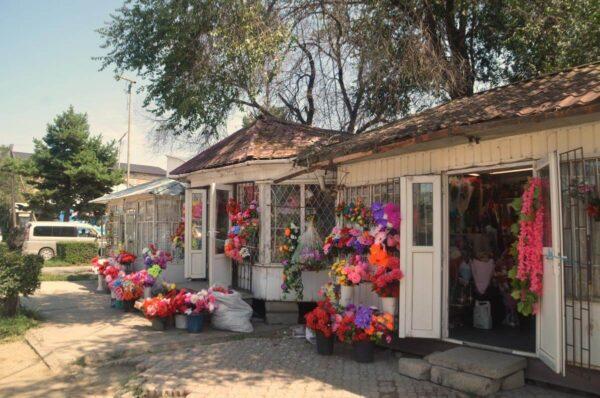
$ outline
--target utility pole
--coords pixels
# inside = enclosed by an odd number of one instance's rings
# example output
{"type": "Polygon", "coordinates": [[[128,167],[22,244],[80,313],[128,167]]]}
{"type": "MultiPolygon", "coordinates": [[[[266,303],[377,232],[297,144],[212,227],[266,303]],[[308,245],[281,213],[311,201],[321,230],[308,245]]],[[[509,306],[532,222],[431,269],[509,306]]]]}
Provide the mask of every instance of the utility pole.
{"type": "Polygon", "coordinates": [[[126,184],[129,189],[130,186],[130,161],[131,139],[131,127],[132,105],[132,88],[136,81],[123,76],[117,76],[117,80],[121,79],[129,82],[128,89],[128,118],[127,141],[127,169],[126,184]]]}
{"type": "MultiPolygon", "coordinates": [[[[11,210],[12,224],[12,228],[16,228],[18,224],[17,222],[16,205],[16,183],[14,169],[11,172],[11,210]]],[[[14,159],[13,146],[12,143],[9,147],[9,156],[14,159]]]]}

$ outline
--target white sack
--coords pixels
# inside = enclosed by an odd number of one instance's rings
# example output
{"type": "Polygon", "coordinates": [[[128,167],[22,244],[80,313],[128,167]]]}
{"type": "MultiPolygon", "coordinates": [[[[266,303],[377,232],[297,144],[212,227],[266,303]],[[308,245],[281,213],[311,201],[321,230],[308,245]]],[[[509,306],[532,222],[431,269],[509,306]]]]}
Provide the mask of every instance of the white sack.
{"type": "Polygon", "coordinates": [[[216,300],[217,307],[212,315],[211,322],[214,327],[218,329],[237,332],[250,333],[254,330],[250,320],[253,313],[252,307],[244,301],[239,293],[234,291],[232,294],[226,294],[219,292],[213,292],[216,300]]]}

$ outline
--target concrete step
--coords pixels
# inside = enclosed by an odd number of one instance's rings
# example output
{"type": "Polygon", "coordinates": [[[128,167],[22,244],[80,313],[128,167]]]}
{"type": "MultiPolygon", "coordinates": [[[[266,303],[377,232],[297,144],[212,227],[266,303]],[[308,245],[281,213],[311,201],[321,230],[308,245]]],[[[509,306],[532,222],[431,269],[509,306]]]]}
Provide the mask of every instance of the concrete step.
{"type": "Polygon", "coordinates": [[[426,357],[427,361],[432,365],[446,368],[468,373],[493,379],[499,379],[513,374],[521,370],[525,369],[527,363],[525,358],[507,354],[466,347],[458,347],[442,352],[436,352],[426,357]]]}

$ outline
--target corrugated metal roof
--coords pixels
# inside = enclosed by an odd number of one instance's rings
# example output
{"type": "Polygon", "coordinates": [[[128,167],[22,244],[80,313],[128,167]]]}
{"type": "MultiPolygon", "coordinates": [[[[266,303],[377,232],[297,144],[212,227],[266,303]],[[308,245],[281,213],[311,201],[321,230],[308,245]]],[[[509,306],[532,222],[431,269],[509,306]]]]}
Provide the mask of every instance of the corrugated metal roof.
{"type": "Polygon", "coordinates": [[[554,113],[595,104],[600,102],[600,62],[569,69],[506,85],[477,93],[472,96],[454,100],[372,130],[356,135],[350,139],[324,147],[310,147],[298,155],[298,163],[306,165],[359,152],[373,150],[388,145],[413,139],[426,134],[468,126],[473,126],[493,121],[517,121],[523,117],[552,115],[554,113]]]}
{"type": "Polygon", "coordinates": [[[323,142],[338,142],[341,136],[339,131],[321,129],[268,117],[259,117],[253,124],[245,128],[240,129],[171,171],[169,175],[181,175],[200,170],[227,166],[253,160],[264,160],[292,158],[301,150],[309,146],[323,142]]]}
{"type": "Polygon", "coordinates": [[[146,194],[159,195],[167,195],[174,196],[183,194],[187,185],[184,183],[168,178],[162,178],[122,190],[108,194],[90,201],[92,203],[105,204],[113,200],[122,199],[134,196],[146,194]]]}

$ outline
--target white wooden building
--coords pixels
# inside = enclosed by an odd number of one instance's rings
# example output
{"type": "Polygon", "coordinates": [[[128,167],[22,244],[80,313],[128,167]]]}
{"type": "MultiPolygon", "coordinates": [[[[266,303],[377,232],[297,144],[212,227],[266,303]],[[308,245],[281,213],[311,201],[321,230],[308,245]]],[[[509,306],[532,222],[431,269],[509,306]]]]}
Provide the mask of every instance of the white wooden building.
{"type": "MultiPolygon", "coordinates": [[[[283,269],[279,250],[284,230],[292,221],[304,230],[307,218],[316,216],[316,227],[322,235],[328,233],[335,224],[334,208],[335,204],[335,193],[330,188],[335,182],[334,174],[321,170],[293,178],[279,184],[274,183],[279,177],[292,173],[296,170],[293,159],[300,150],[322,142],[337,142],[340,136],[336,132],[313,128],[270,118],[260,117],[251,125],[230,135],[170,172],[170,176],[190,184],[186,192],[185,209],[186,220],[185,277],[196,279],[206,279],[211,284],[222,284],[249,291],[255,299],[271,302],[292,302],[296,300],[295,295],[283,296],[281,286],[283,269]],[[224,244],[231,224],[225,207],[229,198],[235,198],[244,209],[251,201],[256,200],[259,206],[260,230],[258,241],[250,244],[252,258],[242,263],[234,262],[224,254],[224,244]]],[[[304,272],[305,284],[304,301],[315,301],[319,287],[327,282],[327,272],[304,272]]]]}
{"type": "MultiPolygon", "coordinates": [[[[401,267],[405,275],[401,282],[399,304],[399,337],[403,340],[434,339],[513,353],[539,359],[555,372],[565,374],[572,365],[580,369],[600,369],[600,222],[587,215],[583,204],[569,194],[573,184],[587,183],[598,196],[600,184],[600,67],[598,63],[486,91],[463,99],[452,101],[336,144],[307,150],[299,155],[296,163],[308,173],[337,166],[337,183],[340,194],[349,201],[361,196],[368,204],[383,195],[394,196],[401,206],[401,267]],[[524,184],[531,176],[539,176],[549,183],[547,226],[545,236],[543,293],[539,312],[525,333],[510,325],[510,305],[501,303],[491,290],[497,290],[502,298],[503,281],[495,273],[487,281],[480,277],[478,265],[491,260],[496,273],[505,257],[506,225],[490,224],[486,211],[507,212],[497,219],[508,224],[512,216],[509,200],[520,195],[513,187],[524,184]],[[504,319],[489,330],[473,329],[469,294],[491,303],[493,319],[494,305],[504,312],[504,319]]],[[[528,321],[519,316],[515,322],[525,327],[528,321]]],[[[289,175],[295,177],[302,175],[300,171],[289,175]]]]}

